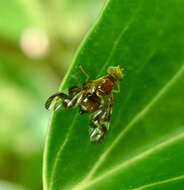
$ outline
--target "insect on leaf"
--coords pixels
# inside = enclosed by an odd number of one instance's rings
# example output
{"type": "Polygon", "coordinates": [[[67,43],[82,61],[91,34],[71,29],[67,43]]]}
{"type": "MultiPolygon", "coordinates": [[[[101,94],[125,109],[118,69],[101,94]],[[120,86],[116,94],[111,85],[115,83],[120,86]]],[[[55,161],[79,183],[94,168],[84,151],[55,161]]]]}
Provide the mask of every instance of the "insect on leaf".
{"type": "MultiPolygon", "coordinates": [[[[97,79],[105,75],[109,67],[120,65],[120,68],[125,68],[126,76],[120,84],[121,93],[113,94],[113,110],[108,134],[102,142],[95,146],[89,142],[88,129],[88,118],[89,114],[79,114],[78,109],[58,110],[53,113],[46,142],[44,160],[44,190],[109,190],[113,189],[120,190],[173,189],[184,189],[184,166],[183,161],[184,153],[183,149],[184,145],[184,119],[183,115],[184,111],[184,87],[184,26],[182,21],[184,20],[184,0],[178,0],[156,1],[154,0],[109,0],[97,22],[83,42],[69,71],[59,91],[85,82],[85,78],[78,67],[82,65],[89,77],[89,81],[97,79]]],[[[112,110],[106,107],[106,111],[104,112],[102,108],[89,117],[103,117],[101,113],[108,113],[112,110]]],[[[99,119],[93,119],[98,125],[99,119]]],[[[93,130],[89,131],[92,135],[93,130]]]]}

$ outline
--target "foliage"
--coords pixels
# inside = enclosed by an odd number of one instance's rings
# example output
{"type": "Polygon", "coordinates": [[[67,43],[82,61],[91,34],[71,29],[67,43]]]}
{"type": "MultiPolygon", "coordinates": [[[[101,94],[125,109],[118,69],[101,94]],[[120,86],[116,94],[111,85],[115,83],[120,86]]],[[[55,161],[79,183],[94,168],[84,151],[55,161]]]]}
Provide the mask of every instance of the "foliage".
{"type": "Polygon", "coordinates": [[[183,100],[184,92],[183,88],[184,82],[184,66],[183,62],[184,48],[184,27],[183,23],[184,15],[184,2],[180,0],[157,1],[153,0],[146,1],[142,0],[109,0],[102,14],[95,25],[87,36],[77,54],[73,64],[64,81],[61,86],[60,90],[84,81],[85,79],[78,66],[82,65],[90,76],[90,79],[95,79],[105,74],[108,67],[112,65],[119,65],[126,70],[126,77],[121,83],[121,93],[114,96],[114,104],[111,127],[104,142],[96,146],[90,144],[88,134],[88,115],[79,115],[77,109],[71,110],[59,110],[52,114],[45,150],[44,163],[44,190],[60,190],[64,189],[77,190],[102,190],[119,189],[123,190],[132,189],[136,190],[145,189],[184,189],[184,170],[183,159],[184,133],[183,100]]]}

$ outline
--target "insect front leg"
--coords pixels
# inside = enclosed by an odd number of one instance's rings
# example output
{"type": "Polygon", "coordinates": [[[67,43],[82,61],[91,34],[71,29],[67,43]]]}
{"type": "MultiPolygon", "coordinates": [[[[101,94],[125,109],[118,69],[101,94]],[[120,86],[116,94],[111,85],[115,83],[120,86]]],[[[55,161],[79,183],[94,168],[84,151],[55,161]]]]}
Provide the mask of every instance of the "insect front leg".
{"type": "Polygon", "coordinates": [[[115,93],[119,93],[120,91],[120,85],[118,81],[116,84],[118,88],[119,89],[115,90],[113,88],[112,92],[115,93]]]}
{"type": "Polygon", "coordinates": [[[86,83],[88,81],[89,77],[89,76],[85,71],[81,65],[79,66],[82,72],[86,77],[86,83]]]}

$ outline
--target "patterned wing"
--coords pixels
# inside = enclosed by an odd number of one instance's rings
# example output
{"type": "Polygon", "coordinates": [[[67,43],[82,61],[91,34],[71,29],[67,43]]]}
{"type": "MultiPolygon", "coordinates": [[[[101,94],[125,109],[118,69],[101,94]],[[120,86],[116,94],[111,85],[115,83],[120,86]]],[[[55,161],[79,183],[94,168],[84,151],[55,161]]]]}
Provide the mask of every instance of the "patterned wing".
{"type": "Polygon", "coordinates": [[[90,140],[92,144],[97,144],[101,142],[105,137],[107,132],[109,129],[110,121],[112,113],[113,100],[113,96],[112,95],[108,95],[110,96],[107,96],[103,103],[97,111],[92,114],[89,120],[89,132],[90,140]]]}
{"type": "Polygon", "coordinates": [[[70,108],[76,105],[77,101],[81,95],[81,88],[76,86],[74,86],[68,89],[68,93],[64,94],[66,93],[59,92],[54,94],[48,98],[45,104],[45,107],[46,109],[55,111],[62,107],[66,108],[70,108]]]}

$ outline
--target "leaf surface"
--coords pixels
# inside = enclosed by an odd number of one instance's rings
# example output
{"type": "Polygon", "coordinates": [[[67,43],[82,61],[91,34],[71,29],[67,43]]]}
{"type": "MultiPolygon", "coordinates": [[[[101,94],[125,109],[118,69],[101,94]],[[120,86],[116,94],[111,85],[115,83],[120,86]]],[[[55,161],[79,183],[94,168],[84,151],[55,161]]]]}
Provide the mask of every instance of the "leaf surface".
{"type": "Polygon", "coordinates": [[[96,146],[90,144],[88,134],[88,115],[79,115],[78,109],[68,110],[60,110],[53,113],[46,142],[44,161],[44,190],[95,190],[108,190],[115,189],[119,190],[164,189],[184,189],[184,166],[183,161],[184,153],[183,149],[184,143],[184,98],[184,27],[183,23],[184,17],[184,2],[180,0],[157,1],[153,0],[110,0],[106,5],[101,16],[89,33],[78,51],[73,64],[64,81],[61,86],[60,90],[83,82],[85,79],[79,68],[79,64],[83,66],[86,72],[90,74],[90,79],[95,79],[106,74],[107,68],[112,65],[119,65],[125,69],[126,74],[125,78],[121,83],[121,92],[114,95],[114,105],[110,129],[107,136],[103,142],[96,146]]]}

